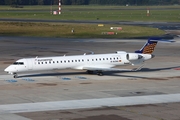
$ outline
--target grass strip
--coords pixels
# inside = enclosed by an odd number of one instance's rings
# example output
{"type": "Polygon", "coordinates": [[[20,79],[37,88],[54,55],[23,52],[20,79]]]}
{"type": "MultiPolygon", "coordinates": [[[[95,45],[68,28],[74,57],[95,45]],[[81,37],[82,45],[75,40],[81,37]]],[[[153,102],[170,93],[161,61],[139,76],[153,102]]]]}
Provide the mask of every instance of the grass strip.
{"type": "Polygon", "coordinates": [[[103,26],[99,27],[98,24],[79,24],[59,23],[43,23],[15,22],[0,22],[0,35],[3,36],[29,36],[48,37],[55,37],[74,38],[130,38],[148,36],[154,36],[163,35],[164,33],[164,31],[155,28],[145,27],[136,26],[118,25],[114,25],[106,24],[103,26]],[[111,30],[110,27],[122,27],[122,30],[111,30]],[[111,32],[115,33],[113,35],[109,35],[106,33],[111,32]],[[72,30],[74,30],[73,34],[72,31],[72,30]]]}
{"type": "Polygon", "coordinates": [[[180,16],[179,12],[180,6],[129,6],[128,7],[122,6],[102,6],[98,5],[92,6],[93,5],[85,6],[62,6],[62,14],[60,15],[54,15],[50,14],[50,11],[56,11],[58,10],[58,6],[53,5],[52,7],[47,5],[48,6],[25,6],[22,8],[12,8],[9,6],[0,6],[0,18],[14,18],[35,19],[41,19],[62,20],[101,20],[122,21],[142,21],[159,22],[157,21],[164,22],[180,22],[180,16]],[[147,14],[147,7],[150,11],[150,15],[148,17],[147,14]]]}

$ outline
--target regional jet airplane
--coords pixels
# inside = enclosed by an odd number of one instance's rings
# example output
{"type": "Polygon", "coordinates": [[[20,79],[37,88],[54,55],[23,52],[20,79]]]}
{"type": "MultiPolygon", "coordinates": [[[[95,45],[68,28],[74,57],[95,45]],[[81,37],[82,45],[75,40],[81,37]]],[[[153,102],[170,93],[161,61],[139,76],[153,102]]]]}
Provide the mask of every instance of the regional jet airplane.
{"type": "Polygon", "coordinates": [[[160,38],[149,38],[147,42],[145,44],[141,49],[136,51],[133,53],[128,53],[124,51],[117,51],[116,53],[102,54],[93,54],[85,55],[87,54],[82,55],[66,56],[45,57],[26,58],[20,59],[15,62],[4,70],[5,71],[10,74],[14,74],[14,78],[18,78],[18,73],[34,71],[55,70],[62,69],[66,69],[71,68],[69,69],[87,70],[87,72],[92,74],[95,70],[96,71],[98,75],[103,75],[103,71],[136,71],[141,69],[141,65],[143,65],[144,61],[148,60],[154,57],[152,54],[156,45],[159,41],[170,42],[174,42],[171,40],[166,40],[168,41],[163,40],[160,38]],[[112,67],[119,66],[121,65],[139,65],[140,67],[136,69],[122,69],[114,68],[112,67]]]}

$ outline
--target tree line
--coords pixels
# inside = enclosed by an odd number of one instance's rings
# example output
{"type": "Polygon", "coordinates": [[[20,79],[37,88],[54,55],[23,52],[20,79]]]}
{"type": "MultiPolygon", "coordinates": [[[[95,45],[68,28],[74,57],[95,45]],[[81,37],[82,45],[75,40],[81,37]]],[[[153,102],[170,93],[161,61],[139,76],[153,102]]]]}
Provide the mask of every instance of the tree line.
{"type": "MultiPolygon", "coordinates": [[[[104,5],[128,5],[126,4],[131,5],[165,5],[180,4],[180,0],[61,0],[61,3],[64,5],[87,5],[91,4],[104,5]]],[[[0,5],[58,5],[59,0],[0,0],[0,5]]]]}

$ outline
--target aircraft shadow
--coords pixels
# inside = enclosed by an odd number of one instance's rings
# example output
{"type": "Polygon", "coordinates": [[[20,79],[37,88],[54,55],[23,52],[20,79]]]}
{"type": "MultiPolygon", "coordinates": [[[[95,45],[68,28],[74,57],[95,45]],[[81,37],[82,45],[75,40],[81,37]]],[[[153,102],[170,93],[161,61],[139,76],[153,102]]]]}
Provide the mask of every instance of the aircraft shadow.
{"type": "MultiPolygon", "coordinates": [[[[116,73],[125,73],[129,72],[128,73],[135,72],[139,73],[137,72],[153,72],[167,70],[178,68],[180,67],[180,66],[175,66],[175,67],[159,68],[142,68],[141,70],[137,71],[124,71],[118,72],[120,71],[105,71],[103,72],[104,76],[117,76],[122,77],[126,77],[130,78],[128,77],[137,78],[147,78],[145,77],[133,76],[118,74],[116,73]]],[[[18,78],[29,77],[42,77],[57,76],[76,75],[81,75],[83,74],[88,75],[86,74],[91,75],[87,73],[88,72],[68,72],[66,73],[43,73],[33,74],[18,76],[18,78]]],[[[92,74],[93,75],[96,75],[96,72],[93,73],[95,74],[92,74]]]]}
{"type": "Polygon", "coordinates": [[[46,77],[55,76],[59,76],[64,75],[62,76],[71,75],[77,75],[85,73],[84,74],[87,72],[69,72],[67,73],[42,73],[34,74],[26,75],[18,76],[18,78],[25,77],[46,77]]]}
{"type": "MultiPolygon", "coordinates": [[[[143,72],[153,72],[167,70],[178,68],[180,67],[180,66],[176,66],[172,67],[160,68],[142,68],[141,70],[137,71],[128,71],[129,74],[131,72],[138,72],[136,73],[140,72],[138,73],[143,72]]],[[[127,73],[127,72],[124,71],[120,72],[114,71],[116,72],[104,72],[105,75],[110,76],[115,76],[126,77],[139,78],[144,78],[144,79],[149,77],[132,76],[119,74],[115,74],[118,73],[127,73]]]]}

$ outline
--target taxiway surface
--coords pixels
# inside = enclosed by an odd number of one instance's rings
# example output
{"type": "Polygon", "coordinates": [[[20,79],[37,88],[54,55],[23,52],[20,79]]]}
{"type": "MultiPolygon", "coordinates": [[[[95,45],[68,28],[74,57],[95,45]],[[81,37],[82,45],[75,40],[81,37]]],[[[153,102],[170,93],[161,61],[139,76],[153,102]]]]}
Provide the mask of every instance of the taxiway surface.
{"type": "Polygon", "coordinates": [[[60,119],[65,120],[69,119],[80,120],[87,120],[104,119],[104,118],[116,120],[138,120],[143,119],[149,120],[168,119],[175,120],[180,119],[179,111],[180,111],[179,107],[180,81],[180,68],[179,60],[180,54],[179,55],[180,47],[180,39],[175,39],[177,42],[169,44],[170,43],[158,43],[154,53],[156,57],[151,60],[147,61],[143,69],[137,72],[104,72],[105,76],[89,75],[84,71],[67,70],[55,71],[49,71],[33,73],[20,74],[20,78],[14,79],[12,75],[7,75],[3,70],[11,63],[20,58],[29,57],[44,56],[71,55],[88,53],[86,54],[97,53],[112,53],[118,51],[122,51],[133,52],[143,46],[146,40],[100,39],[74,39],[52,38],[22,37],[0,37],[0,97],[0,119],[5,120],[13,119],[14,120],[24,120],[28,119],[39,120],[60,119]],[[90,104],[91,107],[84,107],[84,109],[77,109],[81,103],[85,105],[90,104]],[[100,104],[101,108],[93,108],[94,103],[100,104]],[[88,101],[98,100],[93,103],[86,103],[88,101]],[[67,106],[71,106],[71,109],[62,109],[67,106]],[[115,104],[120,101],[124,105],[115,104]],[[137,101],[141,103],[136,103],[135,99],[142,99],[137,101]],[[144,103],[152,105],[138,105],[144,103]],[[127,105],[137,105],[135,106],[125,106],[127,105]],[[160,104],[153,104],[155,103],[162,103],[160,104]]]}

